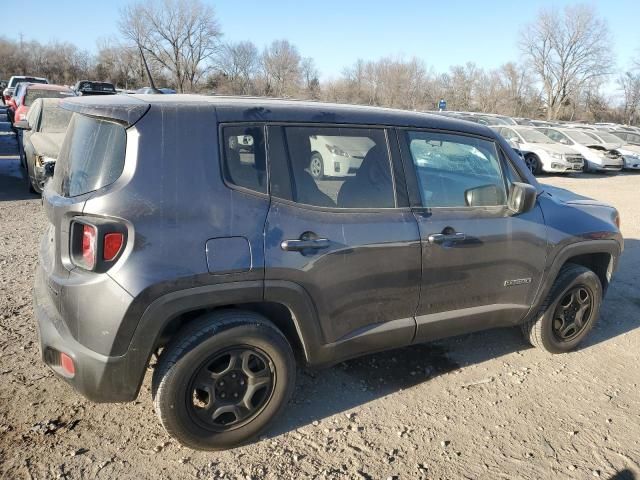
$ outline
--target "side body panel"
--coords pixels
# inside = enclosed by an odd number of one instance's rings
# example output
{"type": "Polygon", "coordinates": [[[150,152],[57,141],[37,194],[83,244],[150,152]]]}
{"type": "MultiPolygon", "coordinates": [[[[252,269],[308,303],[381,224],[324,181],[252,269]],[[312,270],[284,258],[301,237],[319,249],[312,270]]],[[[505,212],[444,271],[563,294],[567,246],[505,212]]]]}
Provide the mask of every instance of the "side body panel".
{"type": "Polygon", "coordinates": [[[521,215],[513,216],[503,210],[477,208],[459,209],[434,209],[416,212],[420,227],[423,249],[423,275],[420,305],[417,314],[418,332],[415,340],[424,341],[485,328],[518,323],[528,311],[542,280],[546,258],[546,230],[541,209],[537,205],[533,210],[521,215]],[[439,245],[428,242],[429,236],[449,230],[466,234],[463,242],[439,245]]]}

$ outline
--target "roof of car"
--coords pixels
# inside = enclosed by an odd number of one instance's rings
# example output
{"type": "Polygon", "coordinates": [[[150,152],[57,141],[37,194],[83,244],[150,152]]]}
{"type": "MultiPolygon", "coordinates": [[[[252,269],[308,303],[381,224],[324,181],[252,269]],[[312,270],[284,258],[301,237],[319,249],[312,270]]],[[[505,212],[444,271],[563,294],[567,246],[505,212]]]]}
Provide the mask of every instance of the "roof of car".
{"type": "Polygon", "coordinates": [[[458,131],[496,138],[496,134],[486,126],[454,118],[420,112],[379,107],[298,100],[257,97],[179,94],[172,95],[135,94],[103,97],[78,97],[64,100],[62,107],[90,115],[105,116],[131,123],[135,122],[134,118],[140,118],[148,108],[175,108],[210,107],[215,109],[219,120],[224,122],[237,121],[255,121],[325,123],[352,123],[378,125],[410,126],[458,131]]]}

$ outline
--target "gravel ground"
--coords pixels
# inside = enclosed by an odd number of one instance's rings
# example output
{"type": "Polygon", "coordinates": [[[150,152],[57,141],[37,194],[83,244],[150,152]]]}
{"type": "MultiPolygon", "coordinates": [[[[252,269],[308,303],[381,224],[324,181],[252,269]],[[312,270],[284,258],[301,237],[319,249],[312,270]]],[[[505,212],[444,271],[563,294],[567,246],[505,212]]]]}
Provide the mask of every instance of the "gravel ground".
{"type": "MultiPolygon", "coordinates": [[[[162,431],[153,411],[148,374],[137,402],[117,405],[92,404],[53,376],[39,360],[37,333],[30,300],[38,240],[45,223],[39,198],[28,194],[15,157],[0,157],[0,477],[10,479],[80,478],[129,479],[183,478],[274,479],[330,478],[358,479],[415,478],[557,479],[598,478],[622,480],[640,478],[640,399],[638,395],[640,346],[640,221],[637,204],[640,175],[547,177],[542,181],[614,204],[621,212],[627,248],[602,310],[601,320],[583,347],[575,353],[555,357],[527,346],[517,329],[495,330],[361,358],[324,371],[300,371],[296,392],[287,412],[265,437],[250,445],[225,452],[205,453],[182,448],[162,431]]],[[[0,156],[13,143],[12,137],[0,133],[0,156]]]]}

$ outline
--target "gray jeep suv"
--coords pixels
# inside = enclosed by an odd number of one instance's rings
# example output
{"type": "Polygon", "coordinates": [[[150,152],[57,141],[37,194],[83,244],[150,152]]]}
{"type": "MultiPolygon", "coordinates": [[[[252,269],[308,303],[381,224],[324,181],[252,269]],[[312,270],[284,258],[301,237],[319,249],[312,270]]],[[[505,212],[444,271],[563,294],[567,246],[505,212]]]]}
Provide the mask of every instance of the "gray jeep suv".
{"type": "Polygon", "coordinates": [[[136,399],[151,356],[159,356],[151,381],[155,407],[165,429],[183,444],[200,449],[228,448],[256,436],[286,406],[293,389],[297,363],[313,366],[329,365],[356,356],[492,327],[521,326],[529,342],[555,354],[574,349],[592,327],[623,247],[616,209],[539,185],[504,139],[485,126],[439,116],[388,109],[251,98],[140,95],[65,99],[62,106],[74,112],[53,175],[42,196],[50,225],[42,241],[34,296],[44,362],[85,396],[96,402],[124,402],[136,399]],[[349,166],[347,175],[313,177],[309,170],[318,138],[325,142],[323,164],[349,166]],[[340,145],[358,145],[356,157],[340,145]]]}

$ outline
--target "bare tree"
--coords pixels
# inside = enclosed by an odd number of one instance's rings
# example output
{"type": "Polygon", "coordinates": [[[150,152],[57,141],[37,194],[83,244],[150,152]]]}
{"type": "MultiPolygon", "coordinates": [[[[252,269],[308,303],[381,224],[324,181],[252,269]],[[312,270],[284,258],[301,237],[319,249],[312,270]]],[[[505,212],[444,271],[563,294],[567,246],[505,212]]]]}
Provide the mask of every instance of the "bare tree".
{"type": "Polygon", "coordinates": [[[300,66],[301,73],[303,82],[304,96],[308,98],[316,100],[320,98],[320,90],[321,92],[319,77],[319,73],[315,65],[313,58],[307,57],[302,59],[300,66]]]}
{"type": "Polygon", "coordinates": [[[611,42],[607,23],[598,17],[594,9],[586,5],[566,6],[562,15],[553,10],[542,11],[534,22],[526,26],[521,35],[520,48],[529,60],[543,87],[548,119],[558,118],[561,110],[571,96],[592,80],[609,74],[612,66],[611,42]]]}
{"type": "Polygon", "coordinates": [[[222,46],[216,56],[215,67],[219,77],[218,84],[218,90],[223,93],[246,95],[254,93],[255,87],[255,78],[258,72],[260,59],[257,47],[251,41],[242,41],[235,43],[227,43],[222,46]]]}
{"type": "Polygon", "coordinates": [[[277,40],[264,50],[262,57],[263,87],[263,93],[267,95],[279,97],[288,97],[295,96],[300,89],[301,83],[301,58],[296,47],[286,40],[277,40]]]}
{"type": "Polygon", "coordinates": [[[623,106],[624,122],[630,124],[634,124],[640,107],[640,73],[636,70],[623,73],[618,79],[618,85],[623,94],[623,106]]]}
{"type": "Polygon", "coordinates": [[[206,5],[200,0],[153,0],[134,3],[120,11],[120,32],[144,52],[151,62],[161,66],[171,74],[177,88],[180,92],[195,90],[201,78],[210,67],[209,62],[215,53],[221,36],[221,31],[212,7],[206,5]]]}

